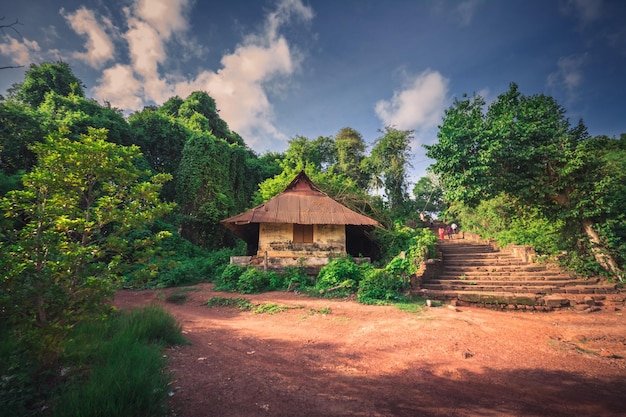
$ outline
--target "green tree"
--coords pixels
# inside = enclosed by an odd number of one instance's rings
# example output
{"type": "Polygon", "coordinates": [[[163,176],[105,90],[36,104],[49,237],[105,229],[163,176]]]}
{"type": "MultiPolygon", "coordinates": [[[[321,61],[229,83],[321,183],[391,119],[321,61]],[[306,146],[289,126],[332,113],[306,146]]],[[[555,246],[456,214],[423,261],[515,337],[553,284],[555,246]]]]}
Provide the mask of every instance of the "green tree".
{"type": "Polygon", "coordinates": [[[173,206],[159,201],[158,196],[162,183],[171,177],[162,173],[148,178],[148,173],[139,169],[132,163],[142,156],[137,147],[123,147],[106,141],[106,129],[92,129],[78,141],[72,141],[59,135],[50,135],[45,142],[35,144],[32,148],[37,157],[37,164],[31,172],[23,176],[24,189],[9,192],[0,202],[0,206],[6,218],[14,219],[10,224],[6,219],[1,244],[2,291],[0,297],[0,315],[15,328],[17,337],[45,361],[54,361],[59,343],[75,323],[101,313],[107,309],[105,302],[129,262],[138,262],[137,254],[141,247],[149,247],[158,236],[149,237],[139,242],[126,239],[127,233],[144,226],[171,211],[173,206]]]}
{"type": "Polygon", "coordinates": [[[412,190],[415,198],[415,204],[421,212],[440,213],[444,211],[447,207],[443,199],[443,191],[438,182],[438,180],[433,174],[425,177],[420,178],[412,190]]]}
{"type": "Polygon", "coordinates": [[[181,235],[193,243],[206,248],[215,249],[227,245],[225,230],[219,222],[246,207],[252,194],[257,178],[248,171],[246,161],[251,155],[250,151],[236,144],[232,144],[211,134],[195,132],[187,142],[183,150],[181,162],[177,175],[176,192],[181,212],[185,217],[182,227],[181,235]]]}
{"type": "Polygon", "coordinates": [[[573,129],[565,115],[565,111],[553,98],[543,95],[525,96],[519,92],[516,84],[511,84],[510,89],[489,106],[488,110],[483,114],[484,100],[479,97],[457,101],[447,111],[438,135],[439,143],[427,147],[427,156],[436,160],[430,169],[443,180],[446,200],[455,201],[475,207],[482,201],[504,193],[530,207],[538,208],[541,214],[551,219],[564,221],[570,232],[563,231],[562,237],[570,236],[572,249],[585,247],[604,268],[615,274],[620,274],[620,267],[608,250],[596,226],[615,216],[615,207],[623,207],[619,198],[621,177],[617,170],[621,167],[611,155],[622,155],[620,150],[609,151],[602,146],[593,146],[582,120],[573,129]],[[617,199],[598,206],[600,195],[607,194],[617,199]],[[596,195],[595,200],[588,197],[596,195]]]}
{"type": "Polygon", "coordinates": [[[25,75],[25,80],[21,83],[15,84],[9,91],[10,95],[34,108],[38,107],[44,100],[47,93],[54,92],[62,96],[68,96],[72,94],[77,96],[84,97],[83,85],[82,81],[75,76],[67,63],[59,61],[54,63],[31,64],[25,75]]]}
{"type": "MultiPolygon", "coordinates": [[[[216,105],[215,100],[205,92],[201,91],[192,92],[178,107],[178,117],[186,122],[189,127],[195,130],[203,132],[210,133],[216,137],[227,141],[231,143],[243,144],[240,137],[231,133],[226,122],[220,118],[216,105]]],[[[167,109],[173,109],[178,102],[175,100],[168,104],[167,109]]]]}
{"type": "Polygon", "coordinates": [[[35,156],[29,148],[30,145],[42,140],[44,136],[42,115],[36,110],[29,106],[13,100],[0,102],[0,168],[5,174],[10,175],[17,173],[19,171],[30,170],[35,162],[35,156]]]}
{"type": "Polygon", "coordinates": [[[426,155],[436,161],[431,165],[430,170],[437,175],[445,192],[445,198],[449,201],[461,201],[472,206],[491,196],[491,187],[490,178],[487,174],[486,158],[484,151],[483,137],[485,133],[485,124],[483,110],[485,103],[484,98],[477,96],[469,97],[464,94],[462,100],[456,99],[451,107],[445,111],[443,122],[437,134],[438,142],[433,145],[424,145],[427,150],[426,155]]]}
{"type": "Polygon", "coordinates": [[[67,130],[70,138],[76,140],[83,134],[88,134],[89,128],[104,128],[108,131],[107,140],[119,144],[127,146],[132,144],[133,139],[127,122],[119,110],[107,106],[103,106],[93,100],[71,93],[67,97],[54,92],[47,93],[44,100],[38,108],[44,121],[43,125],[46,133],[51,134],[61,128],[67,130]]]}
{"type": "Polygon", "coordinates": [[[365,152],[366,146],[361,134],[357,131],[349,127],[345,127],[340,130],[335,137],[334,143],[336,158],[336,162],[335,171],[353,180],[360,189],[366,189],[369,180],[366,172],[362,169],[362,165],[365,158],[365,152]]]}
{"type": "Polygon", "coordinates": [[[393,127],[388,126],[380,131],[384,135],[378,138],[375,142],[369,158],[369,165],[375,178],[379,178],[384,188],[387,199],[391,210],[401,210],[407,198],[407,184],[406,177],[407,169],[411,166],[409,161],[411,148],[410,143],[413,138],[413,130],[399,130],[393,127]]]}
{"type": "Polygon", "coordinates": [[[150,167],[157,173],[167,173],[173,175],[174,181],[165,185],[162,193],[163,197],[169,201],[175,201],[175,189],[176,177],[185,144],[191,135],[191,131],[175,118],[152,108],[146,108],[142,111],[135,113],[128,118],[129,128],[133,137],[133,143],[139,146],[150,167]]]}

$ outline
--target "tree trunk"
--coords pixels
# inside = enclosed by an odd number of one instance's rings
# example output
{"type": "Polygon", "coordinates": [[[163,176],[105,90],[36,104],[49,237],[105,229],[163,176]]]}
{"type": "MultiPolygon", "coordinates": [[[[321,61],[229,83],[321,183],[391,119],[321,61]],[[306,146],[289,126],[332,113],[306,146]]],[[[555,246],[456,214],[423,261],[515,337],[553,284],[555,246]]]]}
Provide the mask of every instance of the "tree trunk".
{"type": "Polygon", "coordinates": [[[599,235],[593,228],[592,220],[586,219],[582,221],[582,226],[585,233],[589,238],[591,243],[590,248],[597,262],[605,269],[616,275],[620,272],[620,270],[615,260],[608,254],[603,251],[599,235]]]}

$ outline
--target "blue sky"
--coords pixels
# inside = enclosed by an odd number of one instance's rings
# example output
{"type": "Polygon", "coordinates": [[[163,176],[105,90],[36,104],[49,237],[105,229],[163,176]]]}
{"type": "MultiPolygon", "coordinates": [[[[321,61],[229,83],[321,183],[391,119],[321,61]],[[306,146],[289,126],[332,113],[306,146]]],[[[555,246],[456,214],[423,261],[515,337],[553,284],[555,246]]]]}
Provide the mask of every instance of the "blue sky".
{"type": "MultiPolygon", "coordinates": [[[[311,138],[334,135],[343,127],[354,127],[370,145],[385,125],[414,130],[412,180],[423,176],[429,163],[421,145],[433,143],[445,109],[464,93],[478,93],[491,102],[515,81],[525,95],[548,93],[564,106],[573,125],[582,117],[592,135],[618,136],[626,131],[626,2],[619,0],[309,0],[206,1],[198,0],[91,0],[87,1],[23,0],[3,3],[0,10],[4,25],[19,19],[18,33],[6,28],[0,35],[0,65],[26,65],[63,59],[86,85],[88,96],[124,110],[127,114],[149,104],[161,104],[171,96],[185,97],[194,90],[204,90],[215,98],[222,117],[257,152],[284,150],[289,139],[299,135],[311,138]]],[[[24,69],[0,70],[0,93],[23,79],[24,69]]]]}

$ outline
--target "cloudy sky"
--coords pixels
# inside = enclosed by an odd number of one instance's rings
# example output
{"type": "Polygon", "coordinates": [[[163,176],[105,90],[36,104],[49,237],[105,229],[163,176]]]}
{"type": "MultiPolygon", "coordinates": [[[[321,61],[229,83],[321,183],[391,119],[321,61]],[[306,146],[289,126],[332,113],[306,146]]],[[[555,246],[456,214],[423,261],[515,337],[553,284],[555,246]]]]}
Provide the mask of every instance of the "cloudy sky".
{"type": "MultiPolygon", "coordinates": [[[[490,101],[507,90],[510,83],[515,81],[525,95],[548,93],[564,106],[573,125],[582,117],[592,135],[618,136],[626,130],[626,2],[616,0],[230,0],[18,0],[0,5],[1,24],[20,23],[0,32],[0,67],[62,60],[70,64],[75,74],[86,84],[88,96],[124,110],[126,114],[151,104],[159,105],[174,95],[184,98],[194,90],[206,90],[216,101],[222,117],[257,152],[284,150],[289,139],[301,135],[312,139],[336,134],[342,127],[354,127],[370,145],[385,125],[415,130],[413,179],[423,175],[429,163],[421,145],[436,142],[437,125],[455,97],[476,92],[490,101]]],[[[25,68],[0,70],[0,93],[23,78],[25,68]]]]}

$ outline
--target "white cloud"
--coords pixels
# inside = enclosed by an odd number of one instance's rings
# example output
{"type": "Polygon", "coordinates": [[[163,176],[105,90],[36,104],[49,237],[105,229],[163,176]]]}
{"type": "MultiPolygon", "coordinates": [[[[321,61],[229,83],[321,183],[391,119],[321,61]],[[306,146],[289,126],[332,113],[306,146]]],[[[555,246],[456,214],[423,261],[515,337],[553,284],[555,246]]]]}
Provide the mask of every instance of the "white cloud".
{"type": "Polygon", "coordinates": [[[4,43],[0,43],[0,53],[7,56],[11,59],[13,65],[26,66],[38,60],[38,56],[41,49],[38,42],[23,38],[22,41],[4,34],[4,43]]]}
{"type": "Polygon", "coordinates": [[[126,65],[118,64],[103,71],[102,77],[98,80],[99,84],[93,88],[94,95],[102,100],[108,101],[113,106],[123,110],[134,109],[140,109],[143,104],[142,94],[143,94],[142,84],[134,75],[132,68],[126,65]]]}
{"type": "Polygon", "coordinates": [[[189,27],[187,17],[191,4],[190,0],[162,0],[158,1],[150,0],[137,0],[135,3],[135,14],[144,21],[154,28],[164,40],[168,40],[174,33],[181,33],[186,31],[189,27]]]}
{"type": "Polygon", "coordinates": [[[582,83],[584,78],[582,69],[587,60],[587,53],[584,54],[567,56],[559,58],[557,65],[558,66],[558,70],[550,74],[547,81],[549,87],[560,88],[558,87],[565,88],[568,94],[568,101],[572,101],[576,99],[576,91],[582,83]]]}
{"type": "MultiPolygon", "coordinates": [[[[129,29],[120,36],[127,42],[130,56],[130,66],[118,65],[105,71],[97,86],[93,91],[96,98],[109,101],[113,106],[129,110],[139,110],[143,105],[153,103],[160,104],[174,95],[184,98],[194,91],[207,91],[215,100],[221,116],[228,124],[231,129],[242,135],[250,146],[277,140],[284,141],[288,138],[273,124],[273,107],[268,98],[268,90],[297,71],[301,61],[299,54],[280,33],[282,27],[296,19],[307,21],[313,18],[313,10],[298,0],[283,0],[266,17],[263,28],[260,32],[247,35],[233,52],[222,57],[220,69],[216,71],[206,70],[198,72],[192,79],[181,80],[180,76],[163,72],[163,68],[167,66],[169,42],[177,35],[185,33],[189,28],[187,17],[190,2],[186,0],[168,0],[157,3],[146,0],[137,0],[132,6],[124,9],[129,29]]],[[[186,40],[181,38],[176,45],[190,45],[186,40]]]]}
{"type": "Polygon", "coordinates": [[[99,68],[108,61],[114,58],[114,46],[105,29],[113,27],[111,23],[108,19],[102,19],[104,25],[100,25],[94,13],[83,6],[73,13],[67,13],[61,8],[61,13],[76,33],[85,37],[86,41],[84,45],[86,52],[74,52],[72,56],[80,60],[85,62],[93,68],[99,68]]]}
{"type": "Polygon", "coordinates": [[[408,78],[403,89],[395,92],[390,100],[381,100],[376,103],[375,110],[380,120],[386,125],[390,125],[403,130],[412,129],[425,130],[436,126],[441,119],[446,106],[449,80],[436,71],[427,70],[416,76],[408,78]]]}

